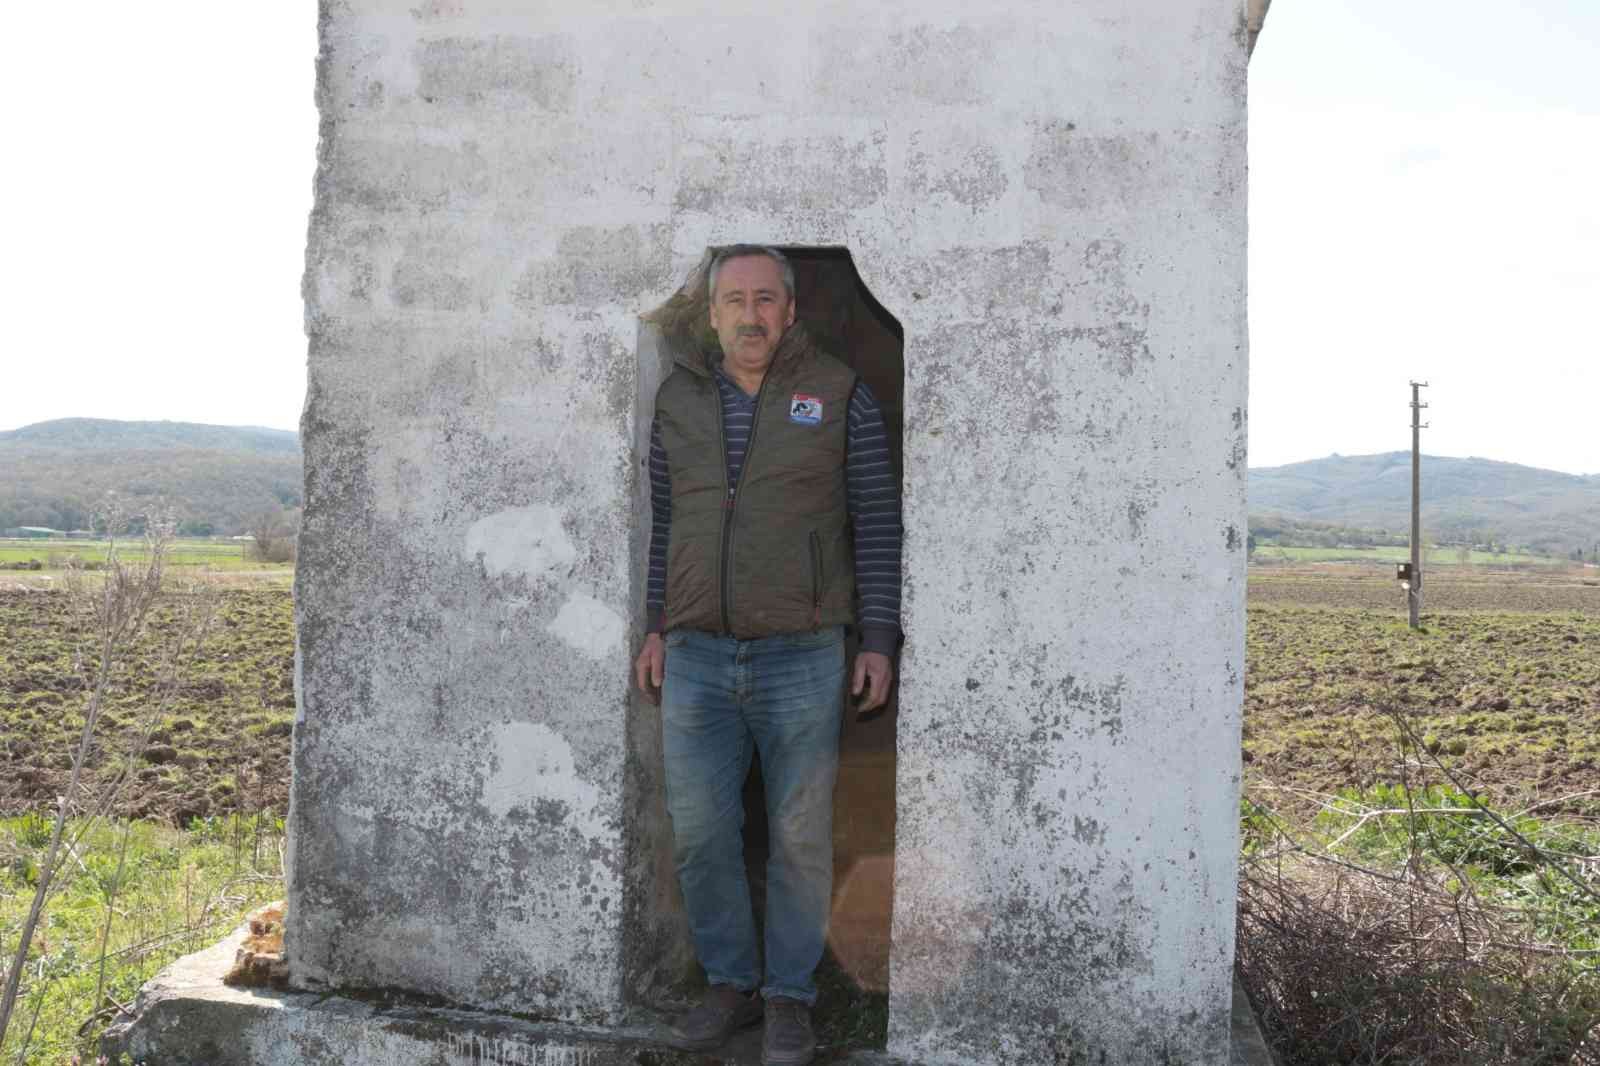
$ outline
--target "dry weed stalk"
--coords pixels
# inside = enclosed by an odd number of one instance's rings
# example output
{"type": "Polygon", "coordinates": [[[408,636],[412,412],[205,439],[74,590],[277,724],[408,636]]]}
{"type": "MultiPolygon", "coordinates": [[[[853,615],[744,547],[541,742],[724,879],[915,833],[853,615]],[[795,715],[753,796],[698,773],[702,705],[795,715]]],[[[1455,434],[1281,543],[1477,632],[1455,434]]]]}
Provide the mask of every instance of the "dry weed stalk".
{"type": "MultiPolygon", "coordinates": [[[[158,663],[157,699],[144,707],[119,774],[91,790],[84,786],[84,771],[96,741],[96,727],[116,676],[135,641],[147,627],[157,602],[162,599],[166,562],[177,525],[169,517],[148,518],[143,536],[143,558],[136,563],[125,559],[114,536],[108,542],[104,569],[92,575],[69,569],[66,592],[81,609],[85,639],[83,661],[88,671],[84,718],[66,789],[57,797],[55,815],[45,859],[40,865],[34,896],[4,976],[4,990],[0,997],[0,1045],[4,1040],[15,1010],[28,951],[49,899],[65,881],[60,875],[69,860],[83,868],[77,845],[97,820],[111,814],[155,727],[174,699],[184,670],[197,653],[216,611],[216,593],[202,586],[172,597],[174,623],[158,663]],[[75,815],[82,820],[68,840],[68,822],[75,815]]],[[[105,947],[115,903],[115,884],[108,896],[97,1005],[103,993],[105,947]]],[[[125,528],[122,514],[110,506],[99,517],[112,535],[125,528]]],[[[121,881],[121,863],[114,880],[121,881]]]]}

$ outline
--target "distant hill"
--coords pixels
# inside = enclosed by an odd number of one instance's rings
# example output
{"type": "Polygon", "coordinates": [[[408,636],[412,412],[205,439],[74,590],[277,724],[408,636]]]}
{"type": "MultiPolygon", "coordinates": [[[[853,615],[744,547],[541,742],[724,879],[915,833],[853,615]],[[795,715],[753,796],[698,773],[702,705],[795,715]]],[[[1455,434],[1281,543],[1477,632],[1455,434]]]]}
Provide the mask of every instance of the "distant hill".
{"type": "MultiPolygon", "coordinates": [[[[1573,551],[1592,552],[1600,538],[1600,475],[1579,476],[1485,459],[1424,456],[1422,464],[1422,516],[1425,539],[1435,543],[1491,543],[1522,547],[1539,554],[1569,556],[1573,551]]],[[[1270,527],[1276,518],[1403,533],[1410,527],[1410,452],[1393,452],[1366,456],[1339,456],[1249,471],[1249,506],[1253,531],[1270,527]]]]}
{"type": "Polygon", "coordinates": [[[137,422],[91,419],[61,419],[0,432],[0,529],[18,526],[42,526],[64,530],[88,527],[91,510],[107,491],[115,491],[130,515],[162,503],[177,516],[185,533],[236,534],[245,531],[253,518],[268,509],[300,507],[302,490],[301,453],[296,432],[258,427],[232,427],[176,422],[137,422]]]}
{"type": "Polygon", "coordinates": [[[293,431],[251,426],[237,427],[166,421],[125,421],[79,418],[69,418],[38,423],[0,433],[0,447],[13,444],[59,449],[65,451],[94,451],[109,448],[186,448],[299,456],[298,434],[293,431]]]}
{"type": "MultiPolygon", "coordinates": [[[[188,423],[61,419],[0,433],[0,527],[43,526],[64,530],[87,527],[91,508],[109,490],[115,490],[132,513],[164,499],[190,533],[243,533],[264,509],[300,507],[302,487],[299,435],[287,430],[188,423]]],[[[1600,541],[1600,475],[1578,476],[1481,458],[1423,457],[1423,520],[1426,539],[1434,543],[1497,544],[1558,556],[1592,552],[1600,541]]],[[[1282,534],[1284,542],[1404,543],[1409,523],[1410,457],[1407,451],[1364,456],[1339,456],[1248,471],[1251,530],[1259,536],[1282,534]]]]}

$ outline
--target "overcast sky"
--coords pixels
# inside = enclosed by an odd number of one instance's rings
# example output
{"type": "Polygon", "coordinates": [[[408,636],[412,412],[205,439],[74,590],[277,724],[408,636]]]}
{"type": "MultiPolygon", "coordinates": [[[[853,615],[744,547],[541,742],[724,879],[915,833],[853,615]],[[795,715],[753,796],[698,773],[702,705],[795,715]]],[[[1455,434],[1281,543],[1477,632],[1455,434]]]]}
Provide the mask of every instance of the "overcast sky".
{"type": "Polygon", "coordinates": [[[1252,466],[1409,448],[1409,379],[1430,381],[1424,450],[1431,454],[1486,457],[1578,473],[1600,472],[1600,205],[1600,2],[1571,0],[1275,0],[1252,59],[1250,83],[1250,461],[1252,466]]]}
{"type": "MultiPolygon", "coordinates": [[[[1600,3],[1583,0],[1276,0],[1251,65],[1251,465],[1409,448],[1408,379],[1429,380],[1429,454],[1475,455],[1574,472],[1600,472],[1600,343],[1600,205],[1600,3]]],[[[8,56],[0,66],[12,151],[0,180],[8,221],[3,262],[8,354],[0,368],[0,430],[70,415],[296,427],[303,396],[305,351],[299,291],[317,131],[312,92],[316,13],[310,0],[250,4],[189,0],[137,5],[103,0],[86,4],[27,4],[7,13],[8,56]]]]}

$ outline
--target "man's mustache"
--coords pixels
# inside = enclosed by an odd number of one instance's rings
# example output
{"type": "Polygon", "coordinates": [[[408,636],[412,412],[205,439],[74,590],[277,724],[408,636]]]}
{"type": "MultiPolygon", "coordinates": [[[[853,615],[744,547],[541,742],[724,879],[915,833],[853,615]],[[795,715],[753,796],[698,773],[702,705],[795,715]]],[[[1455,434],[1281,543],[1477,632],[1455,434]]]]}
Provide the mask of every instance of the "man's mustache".
{"type": "Polygon", "coordinates": [[[738,325],[736,335],[738,337],[758,337],[765,338],[768,334],[766,327],[759,325],[738,325]]]}

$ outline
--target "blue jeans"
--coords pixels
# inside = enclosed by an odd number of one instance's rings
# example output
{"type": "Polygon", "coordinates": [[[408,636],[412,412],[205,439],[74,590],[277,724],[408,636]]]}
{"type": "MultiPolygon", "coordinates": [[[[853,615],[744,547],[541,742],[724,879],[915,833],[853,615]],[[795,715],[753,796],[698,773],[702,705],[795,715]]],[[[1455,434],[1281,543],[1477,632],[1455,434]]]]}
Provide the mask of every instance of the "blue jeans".
{"type": "Polygon", "coordinates": [[[832,885],[832,811],[845,677],[843,626],[746,641],[684,629],[667,633],[662,708],[667,806],[673,822],[675,862],[697,954],[710,982],[750,990],[760,983],[764,997],[783,996],[814,1004],[817,993],[812,980],[825,940],[832,885]],[[755,750],[760,752],[770,833],[765,939],[765,978],[758,972],[754,922],[743,854],[743,787],[755,750]]]}

